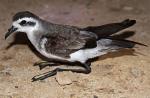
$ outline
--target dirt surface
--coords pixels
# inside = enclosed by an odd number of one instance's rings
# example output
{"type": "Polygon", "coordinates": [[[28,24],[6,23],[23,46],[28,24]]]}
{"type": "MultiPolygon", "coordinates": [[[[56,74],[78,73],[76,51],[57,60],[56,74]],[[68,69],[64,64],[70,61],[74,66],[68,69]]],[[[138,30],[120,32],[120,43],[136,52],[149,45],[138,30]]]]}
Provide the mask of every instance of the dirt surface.
{"type": "Polygon", "coordinates": [[[27,44],[28,42],[26,38],[23,34],[17,36],[15,40],[12,35],[7,41],[4,38],[5,33],[11,24],[11,19],[14,14],[19,11],[29,10],[30,11],[49,21],[56,23],[72,25],[81,27],[85,27],[91,25],[100,25],[115,22],[119,22],[125,19],[129,18],[137,20],[137,24],[130,28],[124,31],[134,31],[136,34],[129,39],[140,42],[150,46],[150,1],[148,0],[43,0],[40,3],[39,0],[1,0],[0,3],[0,33],[0,94],[0,98],[150,98],[150,47],[136,46],[135,52],[127,50],[119,52],[106,55],[101,57],[97,60],[92,63],[92,72],[88,75],[76,73],[68,72],[62,72],[57,75],[42,81],[35,82],[31,82],[31,78],[36,75],[53,69],[48,67],[40,71],[38,67],[33,66],[34,63],[41,60],[32,50],[27,44]]]}

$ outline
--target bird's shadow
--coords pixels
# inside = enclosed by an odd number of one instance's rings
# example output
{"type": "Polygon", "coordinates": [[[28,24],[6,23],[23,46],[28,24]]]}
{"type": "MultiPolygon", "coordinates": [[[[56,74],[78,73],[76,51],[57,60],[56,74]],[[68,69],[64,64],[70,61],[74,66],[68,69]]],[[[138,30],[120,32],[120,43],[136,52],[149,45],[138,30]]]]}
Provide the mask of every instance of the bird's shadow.
{"type": "Polygon", "coordinates": [[[31,43],[27,37],[28,36],[24,33],[16,33],[14,37],[13,43],[12,41],[6,48],[7,49],[8,49],[15,45],[28,45],[29,48],[35,55],[43,60],[49,59],[43,56],[39,53],[38,52],[31,43]]]}
{"type": "MultiPolygon", "coordinates": [[[[47,60],[49,59],[43,56],[39,53],[38,53],[34,47],[30,42],[27,37],[25,33],[15,33],[17,34],[13,37],[15,37],[13,42],[9,44],[6,48],[7,49],[11,48],[13,45],[27,45],[27,43],[31,51],[35,54],[40,58],[43,60],[47,60]]],[[[128,55],[134,55],[132,56],[136,55],[134,53],[134,49],[125,49],[125,50],[114,52],[108,54],[103,56],[100,56],[102,57],[98,59],[102,60],[108,58],[121,57],[119,56],[128,55]]],[[[119,34],[112,36],[115,38],[125,39],[130,37],[134,35],[136,33],[133,31],[127,31],[123,32],[119,34]]],[[[92,61],[96,59],[91,59],[93,60],[89,60],[92,61]]]]}

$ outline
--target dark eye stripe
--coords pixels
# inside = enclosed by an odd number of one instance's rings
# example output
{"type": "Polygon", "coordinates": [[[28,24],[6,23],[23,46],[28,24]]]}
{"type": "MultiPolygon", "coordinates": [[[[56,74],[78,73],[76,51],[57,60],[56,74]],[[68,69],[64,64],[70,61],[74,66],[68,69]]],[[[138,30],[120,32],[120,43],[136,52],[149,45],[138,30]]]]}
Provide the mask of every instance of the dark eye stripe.
{"type": "Polygon", "coordinates": [[[25,25],[27,22],[24,20],[23,20],[18,24],[23,25],[25,25]]]}
{"type": "Polygon", "coordinates": [[[35,22],[27,22],[24,20],[19,23],[19,24],[23,26],[28,26],[26,25],[34,26],[35,24],[35,22]]]}

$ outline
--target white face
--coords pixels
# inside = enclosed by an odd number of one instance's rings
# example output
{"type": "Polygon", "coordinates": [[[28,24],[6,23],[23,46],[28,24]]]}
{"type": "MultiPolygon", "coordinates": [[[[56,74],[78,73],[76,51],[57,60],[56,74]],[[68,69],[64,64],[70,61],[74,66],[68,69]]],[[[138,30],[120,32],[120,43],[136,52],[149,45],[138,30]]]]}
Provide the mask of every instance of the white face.
{"type": "Polygon", "coordinates": [[[18,20],[13,22],[12,25],[13,26],[18,29],[15,31],[17,32],[25,32],[26,33],[33,32],[33,31],[38,29],[39,25],[38,21],[35,19],[30,17],[27,17],[19,19],[18,20]]]}

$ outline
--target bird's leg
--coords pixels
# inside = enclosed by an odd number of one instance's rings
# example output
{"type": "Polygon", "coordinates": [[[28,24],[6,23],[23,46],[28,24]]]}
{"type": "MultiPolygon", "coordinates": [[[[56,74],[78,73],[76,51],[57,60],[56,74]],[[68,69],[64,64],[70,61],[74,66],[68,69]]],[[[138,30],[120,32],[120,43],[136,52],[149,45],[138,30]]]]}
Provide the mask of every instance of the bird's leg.
{"type": "Polygon", "coordinates": [[[47,66],[56,66],[60,64],[58,63],[45,61],[41,61],[43,62],[38,62],[33,65],[35,66],[39,66],[40,70],[41,70],[47,66]]]}
{"type": "Polygon", "coordinates": [[[51,71],[49,71],[45,73],[38,75],[34,76],[32,79],[33,82],[39,80],[43,80],[49,77],[53,76],[57,74],[57,72],[68,71],[76,72],[79,73],[83,73],[87,74],[91,72],[91,66],[90,68],[91,63],[84,63],[86,64],[82,64],[83,68],[84,69],[73,69],[69,68],[71,69],[63,68],[57,68],[51,71]]]}

